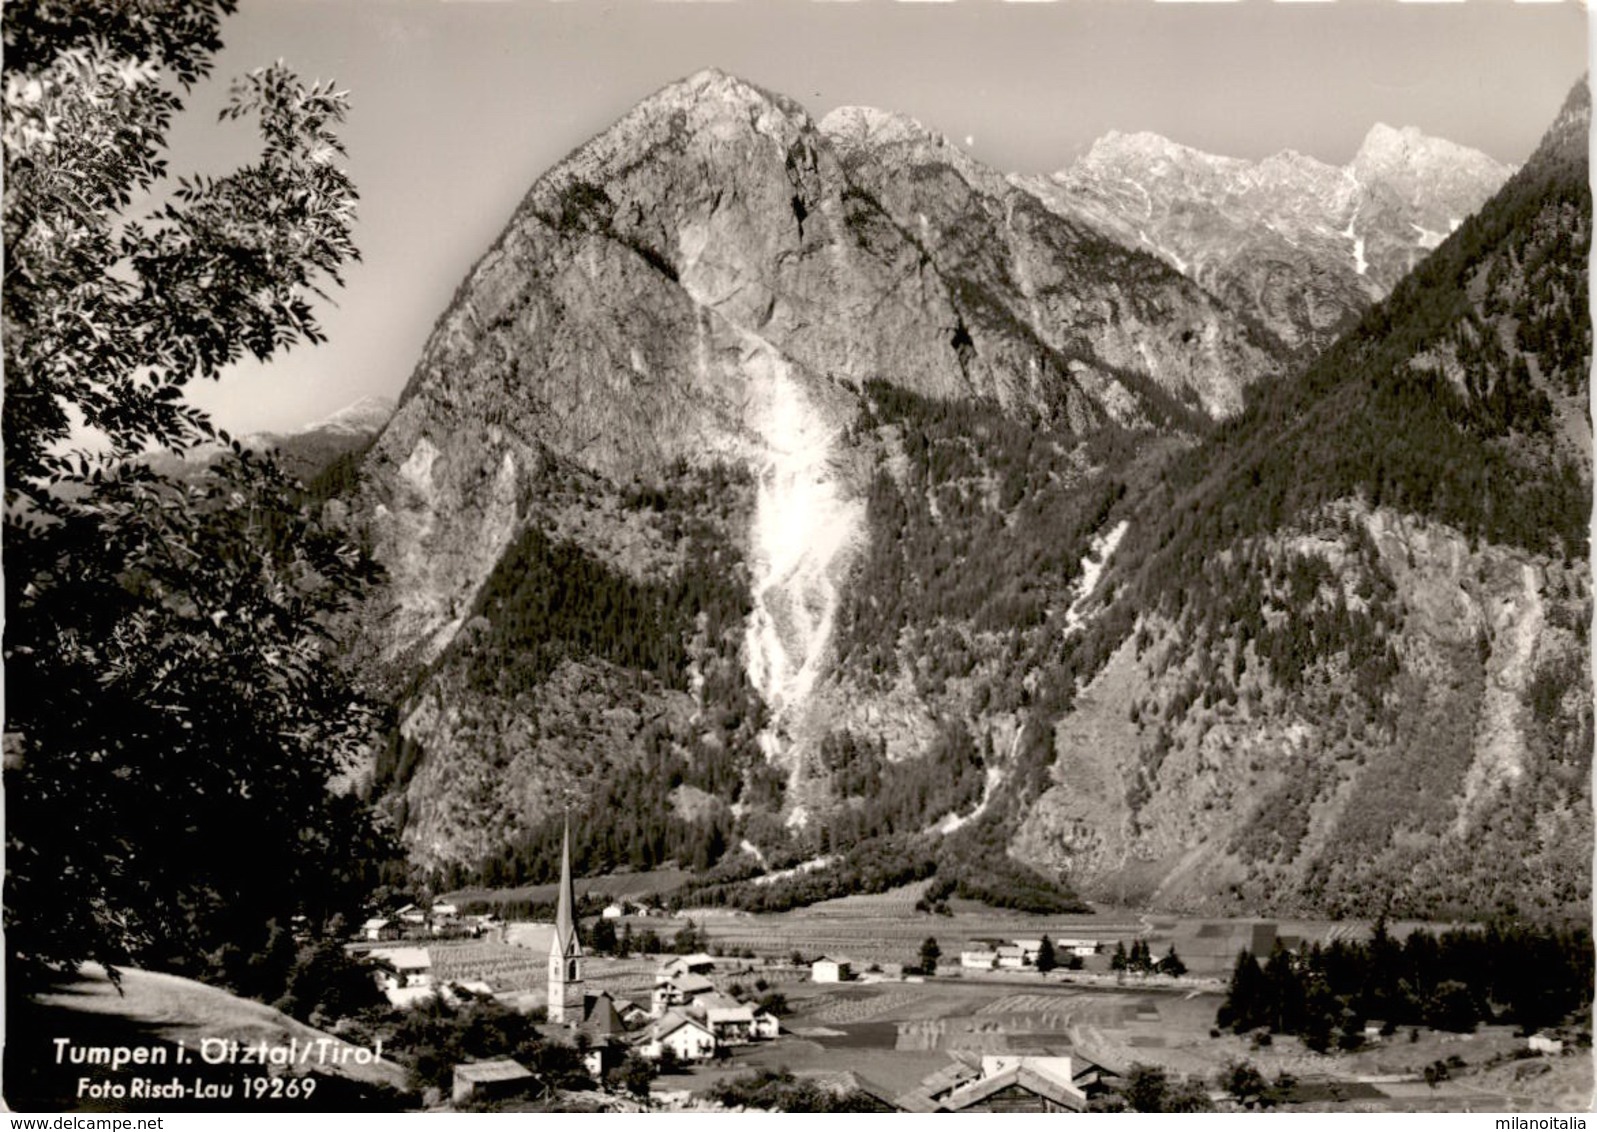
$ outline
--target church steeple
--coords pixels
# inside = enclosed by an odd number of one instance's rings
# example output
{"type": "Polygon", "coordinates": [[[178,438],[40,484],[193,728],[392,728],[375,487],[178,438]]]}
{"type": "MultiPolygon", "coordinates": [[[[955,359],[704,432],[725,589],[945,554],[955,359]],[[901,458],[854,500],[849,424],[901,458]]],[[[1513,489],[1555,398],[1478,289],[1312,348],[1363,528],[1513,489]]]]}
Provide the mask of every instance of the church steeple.
{"type": "Polygon", "coordinates": [[[563,834],[561,873],[554,935],[550,948],[547,1014],[549,1021],[557,1023],[578,1023],[582,1021],[583,991],[581,972],[581,949],[576,930],[575,905],[570,858],[569,817],[567,817],[563,834]]]}
{"type": "Polygon", "coordinates": [[[574,913],[575,905],[570,862],[569,819],[567,815],[563,837],[560,883],[555,927],[557,944],[563,951],[576,947],[576,935],[574,913]]]}

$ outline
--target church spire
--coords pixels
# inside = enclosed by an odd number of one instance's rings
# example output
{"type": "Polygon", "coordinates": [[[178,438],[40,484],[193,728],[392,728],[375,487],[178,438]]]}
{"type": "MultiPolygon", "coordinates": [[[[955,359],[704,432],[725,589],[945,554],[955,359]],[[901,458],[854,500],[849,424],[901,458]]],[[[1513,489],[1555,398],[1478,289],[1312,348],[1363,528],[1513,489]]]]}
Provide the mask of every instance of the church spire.
{"type": "Polygon", "coordinates": [[[574,900],[570,855],[569,818],[567,814],[564,829],[562,851],[561,874],[556,921],[556,945],[563,954],[569,954],[575,941],[574,900]]]}
{"type": "Polygon", "coordinates": [[[554,935],[550,944],[547,1016],[550,1022],[561,1024],[576,1024],[584,1021],[584,991],[581,968],[581,950],[576,930],[575,907],[570,856],[569,815],[567,815],[563,836],[561,874],[554,935]]]}

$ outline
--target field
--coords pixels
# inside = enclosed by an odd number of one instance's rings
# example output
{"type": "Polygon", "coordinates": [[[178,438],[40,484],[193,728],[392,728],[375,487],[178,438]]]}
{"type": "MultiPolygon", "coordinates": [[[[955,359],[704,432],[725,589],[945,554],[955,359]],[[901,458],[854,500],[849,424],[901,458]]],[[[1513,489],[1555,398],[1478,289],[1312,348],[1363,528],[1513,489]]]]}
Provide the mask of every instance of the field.
{"type": "MultiPolygon", "coordinates": [[[[606,899],[643,899],[668,893],[693,879],[693,874],[682,870],[664,869],[660,870],[577,879],[573,884],[578,898],[589,895],[606,899]]],[[[554,903],[557,897],[557,883],[504,888],[465,888],[444,894],[441,898],[464,906],[477,902],[494,902],[529,901],[533,903],[554,903]]]]}
{"type": "MultiPolygon", "coordinates": [[[[1298,943],[1368,935],[1371,924],[1351,922],[1213,920],[1104,909],[1095,914],[1035,916],[953,901],[950,916],[915,912],[916,885],[881,894],[852,896],[781,914],[753,915],[721,909],[696,909],[674,919],[628,919],[635,933],[648,927],[666,939],[691,918],[708,934],[712,951],[753,953],[755,960],[722,960],[715,981],[752,987],[756,978],[787,997],[791,1010],[779,1041],[739,1049],[727,1064],[700,1067],[663,1080],[663,1089],[701,1089],[720,1077],[767,1065],[842,1081],[854,1073],[894,1096],[954,1060],[996,1053],[1057,1054],[1086,1059],[1121,1073],[1141,1062],[1212,1083],[1232,1060],[1250,1060],[1269,1078],[1286,1071],[1299,1081],[1292,1103],[1303,1110],[1584,1110],[1591,1100],[1592,1067],[1584,1051],[1561,1057],[1526,1057],[1524,1040],[1503,1027],[1483,1027],[1476,1034],[1402,1033],[1356,1052],[1320,1056],[1288,1036],[1260,1048],[1238,1035],[1210,1033],[1237,949],[1280,936],[1298,943]],[[958,966],[960,949],[974,939],[1040,937],[1102,941],[1082,973],[962,972],[958,966]],[[1179,984],[1112,975],[1107,968],[1114,944],[1144,939],[1157,957],[1173,944],[1193,973],[1179,984]],[[930,935],[943,952],[938,975],[921,983],[884,979],[869,973],[871,964],[913,963],[930,935]],[[790,958],[796,952],[806,960],[825,954],[850,959],[863,981],[816,985],[790,958]],[[1421,1073],[1438,1060],[1451,1064],[1449,1079],[1428,1086],[1421,1073]]],[[[645,1000],[658,960],[589,960],[588,982],[623,998],[645,1000]]],[[[500,972],[516,970],[514,957],[491,948],[456,955],[450,962],[506,963],[500,972]]],[[[541,956],[528,956],[527,1002],[541,1001],[541,956]]],[[[1393,924],[1397,936],[1417,925],[1393,924]]]]}
{"type": "Polygon", "coordinates": [[[801,983],[780,986],[792,1009],[779,1042],[740,1050],[729,1065],[700,1068],[662,1082],[667,1088],[703,1088],[716,1079],[763,1065],[841,1081],[852,1073],[891,1095],[907,1091],[955,1059],[991,1054],[1065,1055],[1090,1060],[1122,1074],[1139,1061],[1213,1083],[1230,1061],[1247,1058],[1271,1078],[1286,1070],[1299,1081],[1292,1104],[1303,1110],[1491,1111],[1584,1110],[1590,1102],[1593,1070],[1584,1051],[1561,1057],[1523,1058],[1523,1041],[1504,1027],[1486,1027],[1472,1035],[1422,1033],[1416,1042],[1405,1035],[1353,1054],[1317,1055],[1288,1037],[1260,1050],[1236,1035],[1210,1036],[1219,993],[1131,987],[1090,988],[1050,983],[1034,976],[1030,986],[985,979],[938,977],[923,983],[888,982],[842,986],[801,983]],[[1425,1065],[1452,1058],[1451,1078],[1432,1088],[1420,1076],[1425,1065]]]}

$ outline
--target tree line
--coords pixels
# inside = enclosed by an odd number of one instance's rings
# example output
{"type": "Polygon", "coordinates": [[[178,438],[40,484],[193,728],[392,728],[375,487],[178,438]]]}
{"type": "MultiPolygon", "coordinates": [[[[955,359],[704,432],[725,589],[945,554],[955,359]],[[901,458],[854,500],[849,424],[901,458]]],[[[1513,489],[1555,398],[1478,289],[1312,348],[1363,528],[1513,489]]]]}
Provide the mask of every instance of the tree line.
{"type": "Polygon", "coordinates": [[[1591,1006],[1592,935],[1585,927],[1538,927],[1515,923],[1433,932],[1422,928],[1397,941],[1382,920],[1369,941],[1336,940],[1291,952],[1279,942],[1263,962],[1246,949],[1239,954],[1216,1024],[1241,1032],[1260,1028],[1299,1036],[1311,1049],[1356,1048],[1363,1042],[1366,1023],[1382,1022],[1389,1033],[1401,1026],[1424,1026],[1467,1033],[1483,1022],[1514,1023],[1527,1032],[1554,1024],[1591,1006]]]}

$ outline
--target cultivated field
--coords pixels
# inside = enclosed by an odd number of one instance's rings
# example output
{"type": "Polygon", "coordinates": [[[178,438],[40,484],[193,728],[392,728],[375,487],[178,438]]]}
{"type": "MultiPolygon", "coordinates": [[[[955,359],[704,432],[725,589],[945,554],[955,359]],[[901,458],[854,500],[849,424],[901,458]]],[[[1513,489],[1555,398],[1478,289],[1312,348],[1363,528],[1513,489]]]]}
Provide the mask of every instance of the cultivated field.
{"type": "MultiPolygon", "coordinates": [[[[635,873],[616,874],[593,878],[582,878],[574,881],[574,889],[579,899],[586,894],[608,900],[619,899],[641,900],[673,891],[693,878],[693,874],[682,870],[666,869],[635,873]]],[[[509,888],[465,888],[444,894],[441,899],[464,905],[476,902],[521,901],[552,904],[557,899],[558,883],[550,883],[509,888]]]]}
{"type": "Polygon", "coordinates": [[[1294,1106],[1304,1109],[1391,1111],[1584,1110],[1590,1103],[1593,1071],[1585,1051],[1559,1057],[1524,1057],[1524,1042],[1505,1027],[1484,1027],[1473,1036],[1423,1032],[1412,1042],[1406,1033],[1353,1054],[1319,1055],[1284,1036],[1263,1049],[1236,1035],[1211,1036],[1219,993],[1131,987],[1099,989],[1037,983],[1026,989],[986,980],[939,976],[923,983],[884,982],[866,985],[783,984],[793,1012],[784,1020],[785,1036],[774,1044],[741,1050],[730,1065],[694,1070],[666,1086],[704,1088],[714,1079],[756,1066],[785,1066],[797,1072],[835,1078],[854,1073],[891,1094],[907,1091],[954,1059],[993,1054],[1063,1055],[1087,1059],[1121,1073],[1140,1062],[1213,1082],[1232,1060],[1248,1059],[1271,1079],[1285,1070],[1299,1080],[1294,1106]],[[1426,1065],[1449,1060],[1452,1076],[1432,1088],[1421,1077],[1426,1065]]]}

